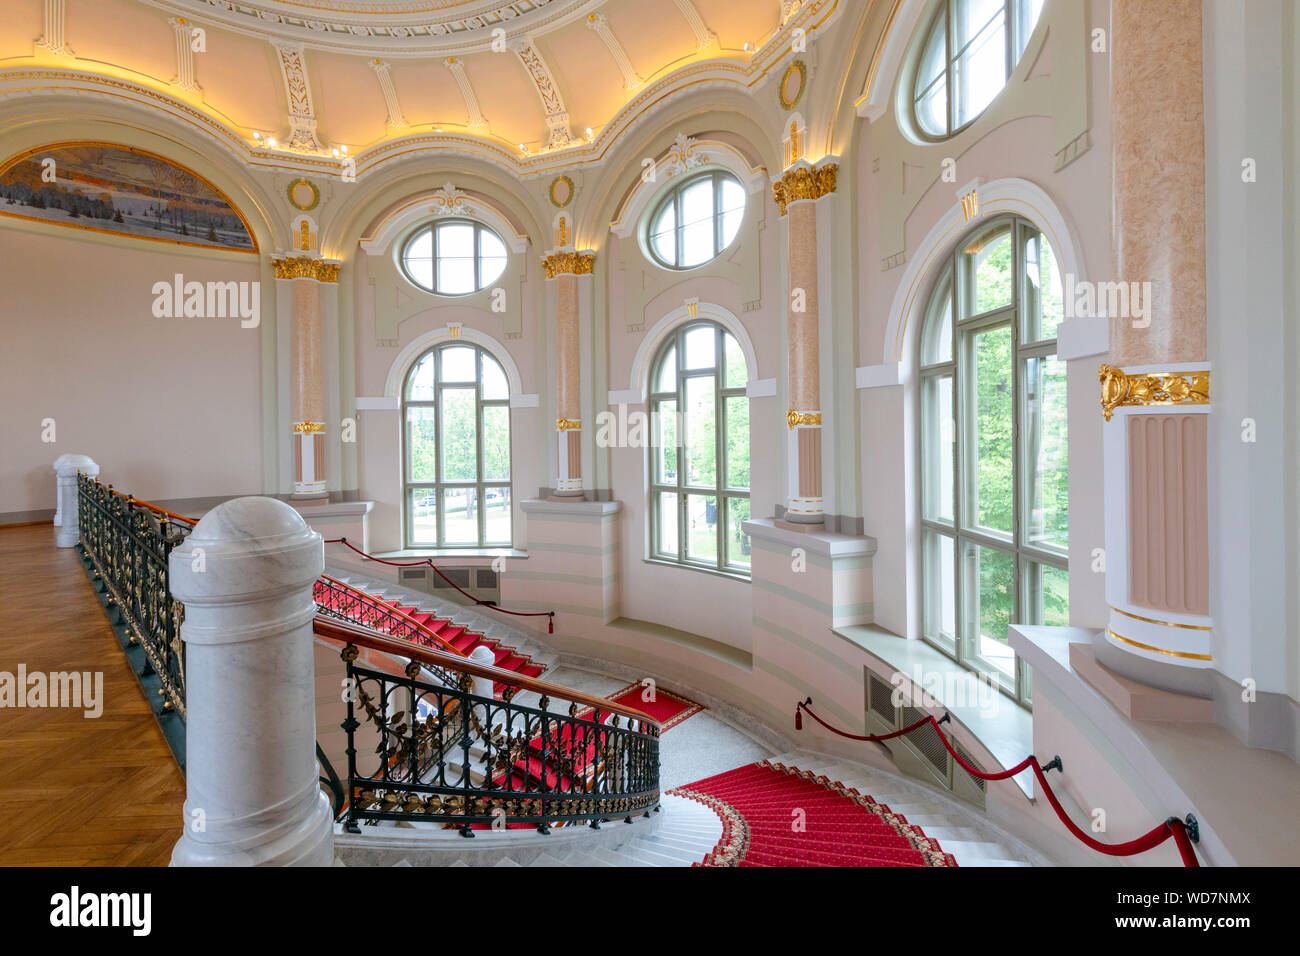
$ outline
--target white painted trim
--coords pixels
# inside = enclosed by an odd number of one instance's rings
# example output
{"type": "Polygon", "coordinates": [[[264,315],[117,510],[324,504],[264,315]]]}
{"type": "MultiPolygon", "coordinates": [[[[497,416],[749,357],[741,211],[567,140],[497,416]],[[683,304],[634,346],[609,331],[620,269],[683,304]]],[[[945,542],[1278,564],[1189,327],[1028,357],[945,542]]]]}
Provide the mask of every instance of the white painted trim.
{"type": "Polygon", "coordinates": [[[1043,231],[1057,256],[1062,275],[1073,274],[1077,282],[1087,280],[1081,247],[1071,226],[1048,193],[1035,184],[1023,179],[1003,178],[979,186],[979,213],[968,222],[963,214],[960,202],[955,202],[909,255],[908,265],[895,293],[882,350],[882,363],[902,362],[905,379],[918,361],[912,347],[923,318],[926,303],[924,293],[928,290],[933,269],[955,246],[958,239],[988,220],[1009,213],[1024,217],[1043,231]]]}
{"type": "Polygon", "coordinates": [[[746,394],[748,398],[769,397],[774,397],[777,393],[777,383],[775,378],[770,378],[766,379],[752,379],[746,383],[746,394]]]}
{"type": "Polygon", "coordinates": [[[917,27],[930,5],[929,0],[898,0],[898,6],[881,41],[880,56],[869,86],[855,103],[857,115],[873,123],[890,109],[893,102],[892,93],[903,64],[906,53],[917,27]]]}
{"type": "Polygon", "coordinates": [[[1105,354],[1109,351],[1109,318],[1102,317],[1078,317],[1064,320],[1057,328],[1057,356],[1063,360],[1071,360],[1105,354]]]}
{"type": "Polygon", "coordinates": [[[656,174],[653,182],[640,181],[616,215],[610,226],[610,231],[622,239],[631,235],[662,193],[671,187],[672,179],[715,169],[724,169],[736,176],[749,195],[766,190],[768,184],[765,168],[751,167],[747,159],[730,144],[709,140],[698,140],[692,145],[708,158],[699,166],[669,174],[667,169],[676,165],[675,150],[670,150],[656,165],[656,174]]]}
{"type": "Polygon", "coordinates": [[[625,389],[623,390],[610,390],[608,393],[608,404],[612,407],[623,405],[639,404],[644,402],[645,396],[643,392],[635,389],[625,389]]]}
{"type": "Polygon", "coordinates": [[[894,386],[902,384],[903,380],[901,363],[892,362],[878,365],[859,367],[855,370],[856,389],[865,389],[894,386]]]}
{"type": "Polygon", "coordinates": [[[355,407],[357,411],[368,410],[399,410],[401,405],[400,398],[387,396],[380,397],[359,397],[355,399],[355,407]]]}
{"type": "Polygon", "coordinates": [[[685,304],[664,316],[652,326],[642,339],[634,358],[630,379],[630,389],[644,396],[647,390],[650,367],[662,343],[674,329],[685,323],[700,320],[714,321],[733,335],[742,349],[749,373],[753,374],[758,368],[756,353],[748,333],[743,324],[734,314],[724,307],[714,303],[701,301],[698,305],[698,315],[690,318],[685,304]]]}
{"type": "Polygon", "coordinates": [[[451,341],[467,342],[480,346],[499,361],[507,377],[511,396],[523,396],[522,381],[518,367],[507,348],[493,337],[478,330],[462,326],[458,339],[452,340],[447,326],[431,330],[419,336],[401,350],[390,367],[385,384],[385,396],[401,401],[401,387],[410,368],[420,356],[434,346],[451,341]]]}
{"type": "MultiPolygon", "coordinates": [[[[371,256],[384,254],[404,230],[419,223],[449,217],[433,203],[437,191],[428,191],[408,200],[392,211],[366,236],[359,241],[360,248],[371,256]]],[[[527,236],[519,234],[506,215],[489,200],[477,195],[465,196],[463,217],[479,221],[493,229],[513,253],[525,253],[530,241],[527,236]]]]}
{"type": "Polygon", "coordinates": [[[510,408],[538,408],[540,403],[538,394],[534,393],[528,394],[512,394],[509,402],[510,408]]]}

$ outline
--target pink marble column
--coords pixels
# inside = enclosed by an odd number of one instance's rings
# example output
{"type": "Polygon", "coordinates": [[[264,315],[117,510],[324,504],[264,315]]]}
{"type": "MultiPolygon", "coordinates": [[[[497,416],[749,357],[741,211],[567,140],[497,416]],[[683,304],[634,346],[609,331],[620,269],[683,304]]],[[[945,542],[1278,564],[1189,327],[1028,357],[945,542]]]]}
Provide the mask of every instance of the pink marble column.
{"type": "Polygon", "coordinates": [[[321,282],[337,282],[338,265],[309,257],[298,257],[275,261],[276,279],[287,279],[292,303],[292,324],[290,337],[291,397],[291,422],[294,457],[293,497],[307,499],[328,497],[326,482],[326,435],[321,302],[321,282]]]}
{"type": "Polygon", "coordinates": [[[1104,634],[1108,663],[1124,668],[1123,655],[1137,658],[1129,675],[1160,684],[1162,669],[1214,666],[1209,578],[1207,429],[1210,406],[1210,372],[1206,348],[1205,160],[1202,81],[1202,0],[1113,0],[1111,7],[1112,44],[1110,101],[1113,153],[1112,283],[1122,284],[1130,307],[1098,290],[1099,305],[1109,299],[1110,363],[1101,367],[1104,425],[1108,626],[1104,634]]]}
{"type": "Polygon", "coordinates": [[[579,297],[579,276],[592,274],[595,258],[591,254],[561,251],[546,257],[543,261],[547,282],[554,285],[556,308],[556,426],[557,468],[553,496],[557,498],[584,498],[581,458],[581,387],[579,297]]]}

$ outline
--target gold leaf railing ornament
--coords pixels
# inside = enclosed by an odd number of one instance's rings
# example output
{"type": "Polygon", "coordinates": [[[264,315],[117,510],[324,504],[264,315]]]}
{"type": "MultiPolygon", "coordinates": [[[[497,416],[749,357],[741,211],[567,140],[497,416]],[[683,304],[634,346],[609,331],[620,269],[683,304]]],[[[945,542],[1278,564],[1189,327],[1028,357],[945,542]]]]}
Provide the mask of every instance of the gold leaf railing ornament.
{"type": "Polygon", "coordinates": [[[1130,375],[1108,363],[1099,367],[1100,397],[1104,420],[1109,422],[1115,409],[1122,406],[1186,405],[1209,405],[1209,371],[1153,372],[1130,375]]]}

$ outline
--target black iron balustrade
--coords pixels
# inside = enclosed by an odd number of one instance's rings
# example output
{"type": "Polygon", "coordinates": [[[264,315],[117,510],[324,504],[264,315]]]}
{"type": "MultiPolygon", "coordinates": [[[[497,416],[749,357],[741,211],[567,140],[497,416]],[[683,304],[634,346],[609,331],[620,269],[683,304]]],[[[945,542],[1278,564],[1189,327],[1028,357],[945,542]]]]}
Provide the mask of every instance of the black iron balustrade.
{"type": "Polygon", "coordinates": [[[659,729],[657,724],[569,702],[567,715],[550,711],[551,700],[543,695],[533,707],[513,702],[518,687],[509,685],[500,699],[471,694],[473,679],[464,674],[458,685],[444,686],[421,679],[421,662],[412,661],[403,677],[357,665],[358,647],[348,643],[341,653],[347,667],[347,717],[342,726],[347,733],[348,795],[345,830],[360,833],[358,823],[382,820],[420,822],[459,828],[463,836],[474,836],[474,825],[532,824],[545,833],[552,824],[588,822],[598,827],[601,820],[647,812],[659,802],[659,729]]]}
{"type": "Polygon", "coordinates": [[[91,563],[96,586],[108,594],[110,621],[118,613],[127,631],[127,641],[143,650],[142,686],[151,686],[156,676],[162,714],[173,713],[185,718],[185,684],[184,651],[179,634],[184,611],[182,604],[171,597],[168,564],[170,552],[188,536],[191,527],[141,505],[94,479],[78,474],[78,519],[81,550],[91,563]]]}

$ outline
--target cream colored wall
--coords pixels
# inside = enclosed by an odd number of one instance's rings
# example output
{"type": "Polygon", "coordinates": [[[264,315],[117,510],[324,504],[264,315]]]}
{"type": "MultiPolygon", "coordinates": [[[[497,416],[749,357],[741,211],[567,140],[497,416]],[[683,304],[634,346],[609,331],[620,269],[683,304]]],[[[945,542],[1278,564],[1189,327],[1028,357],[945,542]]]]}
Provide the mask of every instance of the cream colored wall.
{"type": "Polygon", "coordinates": [[[210,255],[150,241],[100,237],[57,226],[25,226],[0,217],[0,323],[4,336],[0,405],[7,410],[0,421],[0,516],[52,510],[56,505],[52,462],[62,453],[87,454],[101,465],[101,479],[142,498],[157,499],[225,494],[258,494],[262,489],[261,329],[241,328],[240,319],[154,318],[152,286],[181,272],[187,281],[258,281],[259,267],[256,256],[210,255]],[[54,419],[56,442],[42,442],[42,420],[54,419]]]}

